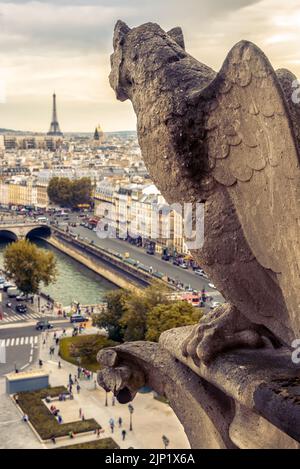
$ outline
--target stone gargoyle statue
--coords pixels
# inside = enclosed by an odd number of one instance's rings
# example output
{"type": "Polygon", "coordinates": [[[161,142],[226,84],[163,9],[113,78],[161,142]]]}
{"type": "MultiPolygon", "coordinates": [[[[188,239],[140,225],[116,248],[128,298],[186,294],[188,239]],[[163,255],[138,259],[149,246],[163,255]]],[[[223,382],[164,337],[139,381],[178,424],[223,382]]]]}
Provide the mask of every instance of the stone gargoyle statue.
{"type": "Polygon", "coordinates": [[[115,28],[110,83],[120,101],[131,99],[137,118],[138,137],[143,157],[153,180],[169,203],[205,203],[205,242],[201,249],[193,251],[193,255],[227,301],[207,315],[194,329],[182,346],[183,355],[193,358],[194,362],[209,364],[218,353],[233,348],[290,345],[293,339],[300,336],[300,117],[300,107],[292,100],[295,77],[287,70],[275,71],[262,51],[252,43],[243,41],[234,46],[218,74],[186,53],[181,28],[175,28],[167,33],[156,24],[150,23],[131,29],[119,20],[115,28]]]}

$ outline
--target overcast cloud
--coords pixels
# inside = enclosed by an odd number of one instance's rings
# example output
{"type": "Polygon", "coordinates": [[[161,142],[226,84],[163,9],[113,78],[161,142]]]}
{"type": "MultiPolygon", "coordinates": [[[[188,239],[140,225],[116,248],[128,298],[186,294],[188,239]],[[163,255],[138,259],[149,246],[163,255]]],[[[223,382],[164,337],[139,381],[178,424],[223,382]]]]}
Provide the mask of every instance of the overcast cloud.
{"type": "Polygon", "coordinates": [[[51,94],[55,88],[58,98],[60,124],[64,131],[78,130],[91,131],[99,121],[106,131],[135,128],[135,117],[130,104],[117,102],[108,84],[109,56],[111,52],[113,27],[117,19],[123,19],[132,27],[148,21],[158,22],[165,30],[177,25],[183,26],[187,50],[198,59],[218,70],[231,47],[241,39],[248,39],[257,43],[266,53],[275,67],[288,67],[300,78],[300,55],[299,50],[300,9],[299,0],[225,0],[150,0],[63,0],[33,1],[19,0],[11,1],[0,1],[0,76],[6,80],[7,102],[0,105],[0,127],[45,131],[49,127],[51,108],[51,94]]]}

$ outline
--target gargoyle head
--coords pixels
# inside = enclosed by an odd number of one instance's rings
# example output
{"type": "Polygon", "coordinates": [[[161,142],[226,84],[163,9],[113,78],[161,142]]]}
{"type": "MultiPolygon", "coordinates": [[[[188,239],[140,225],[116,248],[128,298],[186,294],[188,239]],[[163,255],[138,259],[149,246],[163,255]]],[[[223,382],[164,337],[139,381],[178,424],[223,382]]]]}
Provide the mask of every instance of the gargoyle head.
{"type": "Polygon", "coordinates": [[[115,26],[113,42],[114,52],[111,56],[111,72],[109,77],[110,83],[116,94],[117,99],[124,101],[132,98],[132,91],[135,85],[143,86],[143,82],[147,79],[147,75],[151,72],[155,73],[155,68],[171,62],[177,60],[178,55],[182,54],[186,55],[184,49],[184,40],[181,28],[177,27],[167,33],[161,29],[159,25],[152,23],[145,24],[136,28],[130,29],[124,22],[119,20],[115,26]]]}

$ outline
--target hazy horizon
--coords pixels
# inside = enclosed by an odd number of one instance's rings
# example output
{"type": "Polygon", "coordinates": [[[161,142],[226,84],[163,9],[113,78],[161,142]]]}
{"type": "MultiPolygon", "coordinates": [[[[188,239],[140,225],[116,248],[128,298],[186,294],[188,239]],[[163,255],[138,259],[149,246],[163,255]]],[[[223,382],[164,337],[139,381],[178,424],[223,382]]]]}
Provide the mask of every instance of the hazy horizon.
{"type": "MultiPolygon", "coordinates": [[[[104,131],[130,131],[136,129],[136,119],[130,102],[118,102],[108,83],[113,30],[116,21],[121,18],[131,27],[150,21],[157,22],[166,30],[178,25],[183,28],[187,51],[196,58],[218,71],[227,54],[233,45],[242,39],[252,40],[264,51],[275,68],[287,68],[300,78],[300,55],[298,51],[298,41],[300,22],[300,9],[299,0],[290,0],[284,3],[280,0],[226,0],[213,0],[200,2],[196,0],[165,0],[163,4],[158,0],[147,1],[129,0],[0,0],[0,79],[6,83],[6,102],[0,104],[0,127],[26,131],[47,132],[50,125],[53,90],[57,93],[59,123],[63,132],[91,132],[99,122],[104,131]]],[[[0,85],[0,100],[3,93],[0,85]]]]}

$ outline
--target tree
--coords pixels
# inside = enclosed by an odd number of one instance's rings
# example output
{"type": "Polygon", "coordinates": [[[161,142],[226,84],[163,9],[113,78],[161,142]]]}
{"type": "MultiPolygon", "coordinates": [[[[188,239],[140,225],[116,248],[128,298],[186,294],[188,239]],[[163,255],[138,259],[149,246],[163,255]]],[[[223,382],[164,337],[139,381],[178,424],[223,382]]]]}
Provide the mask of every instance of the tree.
{"type": "Polygon", "coordinates": [[[103,327],[108,331],[110,339],[117,341],[132,341],[145,340],[157,341],[161,333],[168,329],[197,323],[201,315],[201,310],[192,306],[186,302],[173,302],[168,299],[168,291],[163,287],[158,284],[155,284],[141,291],[116,290],[108,293],[104,299],[107,304],[107,310],[100,315],[95,317],[95,324],[99,327],[103,327]]]}
{"type": "Polygon", "coordinates": [[[160,304],[169,304],[169,300],[167,298],[167,290],[158,284],[154,284],[138,293],[132,291],[123,301],[123,308],[124,312],[120,320],[120,324],[124,327],[124,341],[133,341],[144,340],[145,338],[147,326],[147,315],[152,308],[160,304]]]}
{"type": "Polygon", "coordinates": [[[74,208],[81,204],[90,204],[92,196],[92,184],[90,178],[85,177],[72,181],[67,178],[54,177],[50,180],[47,191],[49,198],[52,202],[61,206],[66,207],[74,208]]]}
{"type": "Polygon", "coordinates": [[[169,329],[188,325],[192,325],[198,322],[202,314],[201,310],[184,301],[178,301],[168,304],[160,304],[151,309],[147,315],[147,323],[146,340],[157,342],[161,333],[169,329]]]}
{"type": "Polygon", "coordinates": [[[55,177],[50,180],[47,191],[50,200],[54,203],[62,206],[67,207],[71,206],[72,192],[72,184],[69,178],[63,178],[55,177]]]}
{"type": "Polygon", "coordinates": [[[120,320],[120,323],[123,328],[124,332],[124,341],[133,341],[144,340],[146,331],[146,325],[147,315],[149,308],[144,294],[137,294],[132,292],[123,302],[123,306],[124,312],[120,320]]]}
{"type": "Polygon", "coordinates": [[[105,295],[104,300],[107,304],[107,309],[100,315],[95,317],[94,322],[98,327],[108,330],[109,338],[116,341],[123,341],[124,335],[124,331],[122,325],[120,324],[120,320],[124,313],[124,299],[129,295],[128,291],[119,289],[109,292],[105,295]]]}
{"type": "Polygon", "coordinates": [[[106,294],[104,300],[107,304],[107,310],[99,316],[96,316],[94,321],[97,326],[105,328],[108,331],[110,339],[118,341],[129,341],[144,340],[146,331],[146,321],[148,312],[158,304],[165,304],[168,302],[166,293],[166,289],[158,285],[153,285],[140,292],[136,292],[124,290],[115,290],[106,294]]]}
{"type": "Polygon", "coordinates": [[[39,292],[39,288],[41,283],[47,286],[56,280],[57,272],[56,260],[54,254],[43,249],[39,248],[27,240],[21,240],[11,244],[5,249],[4,256],[4,267],[7,273],[8,278],[12,279],[15,283],[19,290],[26,294],[35,294],[39,292]]]}
{"type": "Polygon", "coordinates": [[[80,204],[89,204],[91,203],[92,193],[92,184],[90,178],[86,177],[83,177],[83,178],[76,180],[75,179],[72,183],[71,190],[72,194],[71,201],[72,207],[76,207],[80,204]]]}

